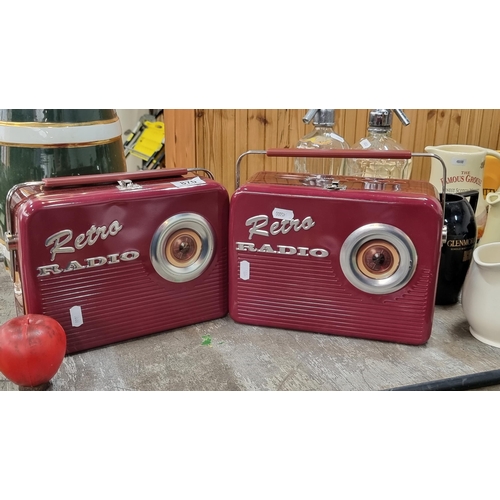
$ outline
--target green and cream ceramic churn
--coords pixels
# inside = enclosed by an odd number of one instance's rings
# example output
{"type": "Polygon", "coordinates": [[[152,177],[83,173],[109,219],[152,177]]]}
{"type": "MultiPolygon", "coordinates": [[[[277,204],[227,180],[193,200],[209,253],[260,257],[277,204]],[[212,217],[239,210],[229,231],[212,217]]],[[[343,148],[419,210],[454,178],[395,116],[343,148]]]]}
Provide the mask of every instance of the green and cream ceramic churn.
{"type": "Polygon", "coordinates": [[[25,182],[42,180],[42,178],[120,172],[127,171],[123,145],[121,125],[115,110],[69,109],[0,109],[0,257],[11,258],[5,246],[4,235],[6,224],[6,197],[9,190],[15,185],[25,182]]]}

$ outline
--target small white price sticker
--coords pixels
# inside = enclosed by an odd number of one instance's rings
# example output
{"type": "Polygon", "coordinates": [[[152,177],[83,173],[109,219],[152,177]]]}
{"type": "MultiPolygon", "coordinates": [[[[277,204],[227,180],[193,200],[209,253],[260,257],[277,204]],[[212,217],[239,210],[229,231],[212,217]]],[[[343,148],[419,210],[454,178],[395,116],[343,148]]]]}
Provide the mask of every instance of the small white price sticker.
{"type": "Polygon", "coordinates": [[[368,149],[371,145],[371,142],[367,139],[366,138],[361,141],[360,140],[360,144],[364,149],[368,149]]]}
{"type": "Polygon", "coordinates": [[[463,158],[452,158],[452,162],[450,162],[454,165],[463,166],[465,166],[467,162],[467,159],[463,158]]]}
{"type": "Polygon", "coordinates": [[[71,322],[73,327],[78,327],[82,325],[83,323],[83,319],[82,310],[80,306],[74,306],[70,308],[70,312],[71,322]]]}
{"type": "Polygon", "coordinates": [[[188,188],[194,186],[207,184],[204,180],[199,177],[194,177],[196,178],[188,179],[181,181],[172,182],[172,184],[178,188],[188,188]]]}
{"type": "Polygon", "coordinates": [[[283,209],[279,208],[275,208],[272,213],[272,214],[275,219],[286,220],[292,220],[294,217],[294,212],[291,210],[283,209]]]}
{"type": "Polygon", "coordinates": [[[240,264],[240,278],[243,280],[248,280],[250,277],[250,263],[247,261],[241,261],[240,264]]]}

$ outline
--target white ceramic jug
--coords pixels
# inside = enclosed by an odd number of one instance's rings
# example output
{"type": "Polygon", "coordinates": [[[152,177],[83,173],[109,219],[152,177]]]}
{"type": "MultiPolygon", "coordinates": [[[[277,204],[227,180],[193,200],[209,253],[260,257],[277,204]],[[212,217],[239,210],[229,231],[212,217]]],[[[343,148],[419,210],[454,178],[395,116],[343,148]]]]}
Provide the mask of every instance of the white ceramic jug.
{"type": "MultiPolygon", "coordinates": [[[[459,193],[464,191],[477,190],[482,194],[483,188],[484,167],[486,156],[490,155],[500,159],[500,153],[494,150],[471,145],[458,145],[453,145],[429,146],[425,147],[425,151],[440,156],[445,163],[447,170],[446,189],[447,193],[459,193]]],[[[483,235],[487,217],[487,206],[483,196],[479,196],[477,207],[475,213],[476,222],[478,230],[478,241],[483,235]]],[[[443,170],[440,162],[434,158],[431,159],[431,173],[429,181],[435,186],[439,193],[442,193],[443,178],[442,174],[443,170]]]]}
{"type": "Polygon", "coordinates": [[[488,211],[488,215],[483,235],[480,242],[479,241],[478,246],[489,243],[500,242],[500,191],[488,193],[486,197],[486,202],[489,208],[488,211]]]}
{"type": "Polygon", "coordinates": [[[479,246],[473,251],[473,258],[462,289],[462,306],[464,314],[469,324],[469,330],[473,336],[482,342],[495,347],[500,347],[500,241],[479,246]]]}

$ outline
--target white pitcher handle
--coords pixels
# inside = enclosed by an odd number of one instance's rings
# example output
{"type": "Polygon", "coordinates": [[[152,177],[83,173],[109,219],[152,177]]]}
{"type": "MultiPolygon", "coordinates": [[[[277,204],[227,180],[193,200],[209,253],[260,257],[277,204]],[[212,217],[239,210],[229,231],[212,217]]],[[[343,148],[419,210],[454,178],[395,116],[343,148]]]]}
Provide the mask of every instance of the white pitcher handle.
{"type": "Polygon", "coordinates": [[[497,151],[487,148],[483,148],[485,151],[487,155],[497,157],[495,158],[500,159],[500,153],[497,151]]]}
{"type": "Polygon", "coordinates": [[[486,202],[490,205],[495,205],[500,202],[500,194],[497,192],[491,192],[487,194],[486,198],[486,202]]]}

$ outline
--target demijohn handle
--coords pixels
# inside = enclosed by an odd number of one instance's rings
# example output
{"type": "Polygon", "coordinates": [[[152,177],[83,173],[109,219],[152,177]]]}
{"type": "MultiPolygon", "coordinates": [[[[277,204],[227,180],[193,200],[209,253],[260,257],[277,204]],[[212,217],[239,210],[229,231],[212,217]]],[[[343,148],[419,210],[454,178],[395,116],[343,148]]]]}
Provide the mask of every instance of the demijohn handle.
{"type": "Polygon", "coordinates": [[[456,193],[465,198],[469,198],[468,202],[469,202],[474,213],[476,210],[479,198],[479,191],[477,190],[469,190],[471,191],[467,191],[458,193],[456,193]]]}

